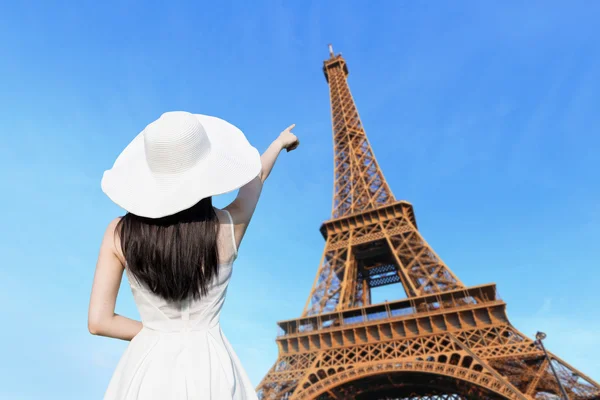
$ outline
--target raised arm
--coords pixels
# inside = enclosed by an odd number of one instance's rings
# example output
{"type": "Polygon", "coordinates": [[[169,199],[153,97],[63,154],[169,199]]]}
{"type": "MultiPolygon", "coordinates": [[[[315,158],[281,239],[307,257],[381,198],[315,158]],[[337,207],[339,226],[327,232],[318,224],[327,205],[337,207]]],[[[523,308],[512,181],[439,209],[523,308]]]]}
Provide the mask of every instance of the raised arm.
{"type": "Polygon", "coordinates": [[[225,208],[231,215],[234,223],[236,244],[239,246],[256,208],[262,189],[263,184],[271,172],[279,155],[284,148],[289,152],[293,150],[300,144],[297,138],[291,131],[295,126],[295,123],[284,130],[271,144],[261,156],[261,162],[262,166],[260,174],[252,181],[240,188],[237,196],[234,201],[225,208]]]}

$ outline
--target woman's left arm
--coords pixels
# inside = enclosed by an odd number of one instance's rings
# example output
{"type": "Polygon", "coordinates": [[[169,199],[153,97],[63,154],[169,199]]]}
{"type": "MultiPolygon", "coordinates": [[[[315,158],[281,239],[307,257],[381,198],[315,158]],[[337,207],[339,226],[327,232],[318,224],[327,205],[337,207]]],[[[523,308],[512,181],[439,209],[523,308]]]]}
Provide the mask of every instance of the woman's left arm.
{"type": "Polygon", "coordinates": [[[142,328],[142,323],[119,315],[114,312],[118,292],[124,270],[124,263],[119,256],[120,252],[117,246],[118,240],[115,236],[115,229],[119,220],[117,219],[110,223],[103,238],[94,278],[88,314],[88,328],[91,334],[130,341],[142,328]]]}

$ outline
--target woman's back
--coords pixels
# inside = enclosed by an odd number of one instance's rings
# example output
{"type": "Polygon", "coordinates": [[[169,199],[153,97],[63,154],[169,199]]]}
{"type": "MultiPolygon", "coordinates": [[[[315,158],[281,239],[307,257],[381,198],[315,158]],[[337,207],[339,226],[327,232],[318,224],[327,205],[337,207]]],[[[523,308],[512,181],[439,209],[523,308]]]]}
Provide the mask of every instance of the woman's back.
{"type": "Polygon", "coordinates": [[[228,284],[232,274],[233,263],[237,255],[237,246],[235,242],[234,229],[231,217],[228,211],[215,209],[219,222],[219,230],[217,242],[219,258],[218,273],[208,286],[207,293],[198,299],[189,298],[181,301],[169,301],[157,295],[144,286],[130,271],[126,269],[129,282],[144,325],[150,328],[156,327],[157,330],[166,329],[177,331],[186,328],[192,330],[194,326],[204,324],[199,320],[204,320],[209,325],[214,325],[218,320],[228,284]]]}
{"type": "Polygon", "coordinates": [[[236,355],[221,330],[219,322],[220,315],[233,269],[233,263],[238,254],[231,216],[225,210],[216,210],[220,225],[218,240],[220,260],[217,274],[209,285],[206,294],[197,299],[188,299],[180,301],[169,301],[153,293],[128,271],[127,275],[144,327],[134,339],[121,360],[106,393],[106,399],[193,399],[201,395],[216,399],[255,399],[256,395],[236,355]]]}

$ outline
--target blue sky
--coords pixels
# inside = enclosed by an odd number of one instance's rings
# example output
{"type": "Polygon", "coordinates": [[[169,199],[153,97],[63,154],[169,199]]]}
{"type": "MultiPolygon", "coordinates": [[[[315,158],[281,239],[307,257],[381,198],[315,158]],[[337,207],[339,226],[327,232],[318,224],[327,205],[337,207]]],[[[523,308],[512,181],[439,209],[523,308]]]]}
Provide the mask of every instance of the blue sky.
{"type": "MultiPolygon", "coordinates": [[[[99,245],[106,224],[121,212],[100,190],[100,177],[135,134],[166,110],[184,110],[220,116],[238,125],[261,151],[291,122],[303,142],[297,153],[283,154],[266,187],[253,224],[243,244],[222,318],[223,328],[256,384],[276,359],[276,320],[299,317],[311,287],[324,244],[317,227],[331,215],[332,145],[328,90],[321,68],[330,42],[346,57],[350,71],[349,82],[378,161],[396,197],[413,203],[421,232],[453,271],[468,285],[496,282],[513,323],[526,334],[546,330],[548,348],[596,379],[600,379],[600,331],[598,289],[600,274],[600,187],[597,179],[600,144],[600,49],[593,23],[600,10],[598,2],[521,1],[437,3],[385,1],[372,8],[365,2],[287,2],[274,0],[203,5],[198,2],[86,1],[1,3],[0,80],[0,179],[4,229],[0,230],[0,300],[4,310],[0,332],[0,399],[100,399],[126,343],[87,334],[87,305],[99,245]]],[[[124,285],[117,304],[118,313],[138,317],[131,295],[124,285]]],[[[223,206],[231,195],[217,200],[223,206]]]]}

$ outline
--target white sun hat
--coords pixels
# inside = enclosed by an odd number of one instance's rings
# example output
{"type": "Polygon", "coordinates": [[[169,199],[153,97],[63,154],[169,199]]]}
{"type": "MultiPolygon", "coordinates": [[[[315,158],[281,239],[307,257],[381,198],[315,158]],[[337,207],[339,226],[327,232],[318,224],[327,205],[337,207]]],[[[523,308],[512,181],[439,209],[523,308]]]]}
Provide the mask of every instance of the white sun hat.
{"type": "Polygon", "coordinates": [[[110,170],[105,171],[101,183],[102,190],[115,203],[130,213],[143,217],[158,218],[170,215],[189,208],[205,198],[230,192],[239,188],[257,177],[261,169],[260,154],[248,141],[241,130],[226,121],[215,117],[178,111],[164,113],[160,118],[148,125],[121,153],[110,170]]]}

